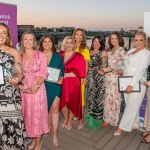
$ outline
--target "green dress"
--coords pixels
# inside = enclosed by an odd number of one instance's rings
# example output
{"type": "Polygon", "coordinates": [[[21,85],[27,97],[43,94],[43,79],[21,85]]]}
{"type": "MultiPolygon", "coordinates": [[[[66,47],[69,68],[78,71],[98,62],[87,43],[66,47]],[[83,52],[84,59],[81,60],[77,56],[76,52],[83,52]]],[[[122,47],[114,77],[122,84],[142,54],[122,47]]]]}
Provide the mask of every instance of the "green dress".
{"type": "MultiPolygon", "coordinates": [[[[61,97],[61,94],[62,86],[56,83],[52,83],[52,82],[45,81],[46,90],[48,102],[48,111],[49,111],[54,100],[56,96],[61,97]]],[[[52,55],[52,57],[49,64],[48,63],[48,67],[51,67],[56,68],[61,70],[60,76],[64,76],[64,67],[62,59],[59,53],[58,52],[54,52],[52,55]]]]}

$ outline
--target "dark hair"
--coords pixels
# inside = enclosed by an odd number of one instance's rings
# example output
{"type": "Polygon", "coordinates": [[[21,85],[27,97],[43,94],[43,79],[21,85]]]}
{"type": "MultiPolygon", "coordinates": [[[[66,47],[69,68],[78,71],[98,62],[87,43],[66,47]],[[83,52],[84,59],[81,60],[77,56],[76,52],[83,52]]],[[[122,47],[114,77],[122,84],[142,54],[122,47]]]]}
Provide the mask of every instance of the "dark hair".
{"type": "Polygon", "coordinates": [[[0,23],[0,26],[2,26],[6,28],[7,30],[7,39],[5,45],[11,47],[13,47],[12,36],[9,29],[7,25],[3,23],[0,23]]]}
{"type": "Polygon", "coordinates": [[[100,44],[99,52],[100,51],[101,51],[105,49],[105,44],[103,38],[100,36],[95,36],[92,41],[91,50],[95,49],[94,48],[94,45],[93,44],[95,39],[99,39],[98,40],[100,44]]]}
{"type": "Polygon", "coordinates": [[[40,40],[39,45],[39,50],[42,51],[44,50],[43,45],[43,41],[47,38],[49,38],[51,40],[52,44],[52,52],[56,51],[54,39],[52,36],[47,35],[43,35],[40,40]]]}
{"type": "Polygon", "coordinates": [[[75,43],[76,43],[75,36],[77,32],[77,31],[81,31],[83,34],[83,41],[82,39],[79,49],[80,54],[83,50],[84,51],[85,48],[87,48],[86,41],[86,37],[85,30],[81,28],[78,28],[74,30],[76,31],[73,32],[73,38],[75,43]]]}
{"type": "Polygon", "coordinates": [[[37,48],[37,44],[35,35],[30,31],[26,31],[22,34],[21,38],[20,43],[21,41],[21,49],[22,53],[23,53],[25,49],[22,43],[25,35],[27,34],[31,34],[33,37],[34,42],[33,49],[36,50],[37,48]]]}
{"type": "Polygon", "coordinates": [[[124,40],[122,36],[121,36],[119,32],[115,31],[114,31],[109,35],[108,42],[108,43],[110,50],[114,47],[113,46],[111,43],[111,37],[112,35],[116,35],[118,39],[119,45],[119,46],[124,47],[124,40]]]}

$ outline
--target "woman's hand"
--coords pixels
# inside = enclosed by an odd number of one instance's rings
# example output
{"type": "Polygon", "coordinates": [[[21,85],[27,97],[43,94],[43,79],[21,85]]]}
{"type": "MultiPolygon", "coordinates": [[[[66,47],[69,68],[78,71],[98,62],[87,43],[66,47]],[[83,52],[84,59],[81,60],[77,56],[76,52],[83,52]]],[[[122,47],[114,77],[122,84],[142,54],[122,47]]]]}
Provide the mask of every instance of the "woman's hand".
{"type": "Polygon", "coordinates": [[[94,69],[92,67],[88,67],[88,71],[92,71],[94,69]]]}
{"type": "Polygon", "coordinates": [[[18,84],[18,79],[14,77],[12,77],[9,81],[10,84],[14,85],[14,86],[18,84]]]}
{"type": "Polygon", "coordinates": [[[98,70],[98,73],[101,75],[105,75],[105,71],[104,73],[103,69],[99,69],[101,70],[98,70]]]}
{"type": "Polygon", "coordinates": [[[119,76],[123,76],[124,73],[122,69],[118,69],[117,72],[119,76]]]}
{"type": "Polygon", "coordinates": [[[146,86],[150,86],[150,81],[146,81],[145,84],[146,86]]]}
{"type": "Polygon", "coordinates": [[[38,84],[32,86],[31,87],[28,91],[30,92],[28,93],[33,93],[33,94],[37,92],[39,89],[40,88],[38,84]]]}
{"type": "Polygon", "coordinates": [[[56,83],[61,85],[63,81],[63,77],[62,77],[57,81],[58,82],[56,83]]]}
{"type": "Polygon", "coordinates": [[[133,91],[133,86],[128,85],[126,89],[126,93],[129,94],[133,91]]]}

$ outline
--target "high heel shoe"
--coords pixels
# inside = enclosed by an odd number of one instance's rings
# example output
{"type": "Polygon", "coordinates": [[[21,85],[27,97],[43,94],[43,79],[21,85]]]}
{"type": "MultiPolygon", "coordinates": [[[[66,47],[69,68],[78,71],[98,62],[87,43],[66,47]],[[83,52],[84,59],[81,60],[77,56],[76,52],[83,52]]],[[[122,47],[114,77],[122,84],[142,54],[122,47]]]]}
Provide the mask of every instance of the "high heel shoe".
{"type": "Polygon", "coordinates": [[[34,149],[35,145],[31,145],[29,144],[27,148],[27,150],[31,150],[34,149]]]}
{"type": "Polygon", "coordinates": [[[84,126],[84,124],[80,124],[82,125],[78,125],[78,130],[82,129],[84,126]]]}
{"type": "Polygon", "coordinates": [[[67,126],[67,124],[66,123],[62,123],[61,126],[62,128],[66,128],[67,126]]]}
{"type": "Polygon", "coordinates": [[[67,125],[66,127],[66,131],[67,129],[68,131],[72,129],[72,126],[71,125],[67,125]]]}

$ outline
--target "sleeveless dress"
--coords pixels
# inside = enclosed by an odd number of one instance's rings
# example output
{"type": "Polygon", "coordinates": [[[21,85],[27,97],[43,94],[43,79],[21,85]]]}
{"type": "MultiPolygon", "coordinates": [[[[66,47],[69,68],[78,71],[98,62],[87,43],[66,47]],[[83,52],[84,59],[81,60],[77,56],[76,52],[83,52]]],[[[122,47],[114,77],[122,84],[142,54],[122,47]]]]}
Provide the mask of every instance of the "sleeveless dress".
{"type": "MultiPolygon", "coordinates": [[[[50,111],[51,106],[53,102],[57,95],[60,99],[62,90],[62,85],[59,84],[46,81],[45,82],[46,90],[48,102],[48,111],[50,111]]],[[[58,52],[54,52],[52,55],[52,57],[49,64],[48,63],[48,67],[51,67],[56,68],[61,70],[60,76],[64,76],[64,67],[62,59],[59,53],[58,52]]]]}
{"type": "Polygon", "coordinates": [[[26,148],[27,143],[26,140],[26,132],[24,123],[22,115],[21,104],[21,97],[19,89],[15,86],[11,85],[8,81],[9,79],[12,75],[14,71],[14,64],[15,60],[13,56],[1,50],[0,51],[0,65],[4,66],[3,67],[5,83],[2,85],[0,85],[0,149],[3,150],[25,150],[26,148]]]}
{"type": "Polygon", "coordinates": [[[91,56],[91,60],[90,65],[91,63],[90,67],[94,68],[93,69],[92,71],[88,71],[87,89],[87,99],[86,97],[88,108],[88,115],[86,116],[86,120],[89,128],[97,128],[101,127],[102,120],[103,116],[103,106],[105,95],[105,84],[104,86],[105,77],[99,74],[98,71],[97,71],[102,64],[102,53],[100,50],[100,52],[96,54],[91,56]]]}

